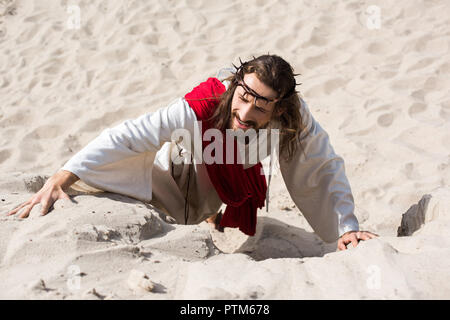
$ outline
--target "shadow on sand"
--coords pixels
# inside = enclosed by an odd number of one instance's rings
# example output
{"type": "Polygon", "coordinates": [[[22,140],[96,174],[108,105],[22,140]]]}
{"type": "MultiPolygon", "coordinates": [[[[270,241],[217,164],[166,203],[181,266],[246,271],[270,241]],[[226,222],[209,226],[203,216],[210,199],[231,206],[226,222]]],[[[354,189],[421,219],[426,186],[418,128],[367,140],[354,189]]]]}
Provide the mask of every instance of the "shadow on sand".
{"type": "Polygon", "coordinates": [[[245,253],[257,261],[268,259],[283,258],[321,257],[328,253],[336,251],[337,242],[329,243],[323,242],[316,234],[294,226],[285,223],[276,219],[267,217],[259,217],[258,222],[263,228],[253,237],[249,237],[235,252],[245,253]]]}

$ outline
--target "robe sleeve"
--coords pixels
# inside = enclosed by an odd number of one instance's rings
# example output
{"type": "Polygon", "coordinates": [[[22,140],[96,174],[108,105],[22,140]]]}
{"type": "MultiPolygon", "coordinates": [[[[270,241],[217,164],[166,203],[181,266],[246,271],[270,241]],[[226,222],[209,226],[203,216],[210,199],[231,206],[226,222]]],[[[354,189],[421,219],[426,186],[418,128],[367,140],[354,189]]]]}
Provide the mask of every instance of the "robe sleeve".
{"type": "Polygon", "coordinates": [[[133,120],[127,120],[112,128],[106,129],[97,137],[72,157],[60,170],[67,170],[78,176],[82,181],[91,186],[101,190],[123,194],[147,202],[152,199],[152,169],[156,154],[165,143],[171,141],[172,134],[176,128],[184,128],[193,132],[196,119],[195,114],[183,98],[175,100],[166,107],[143,115],[133,120]]]}
{"type": "Polygon", "coordinates": [[[350,185],[345,173],[344,159],[335,153],[327,133],[313,117],[305,103],[301,98],[301,115],[306,128],[300,136],[304,154],[299,146],[290,162],[280,159],[280,170],[291,197],[315,232],[326,242],[335,242],[343,233],[354,230],[358,232],[359,228],[358,220],[354,214],[354,201],[350,185]]]}

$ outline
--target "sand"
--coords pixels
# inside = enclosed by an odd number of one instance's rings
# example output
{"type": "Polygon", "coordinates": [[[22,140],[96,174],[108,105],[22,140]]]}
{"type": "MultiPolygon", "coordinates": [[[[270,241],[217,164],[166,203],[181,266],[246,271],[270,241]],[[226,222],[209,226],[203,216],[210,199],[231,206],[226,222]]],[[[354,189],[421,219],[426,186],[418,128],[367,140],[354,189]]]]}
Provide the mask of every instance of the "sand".
{"type": "Polygon", "coordinates": [[[450,51],[450,4],[446,1],[213,1],[28,1],[0,0],[0,299],[450,299],[450,51]],[[203,223],[192,226],[174,225],[154,208],[137,200],[111,193],[86,194],[73,192],[72,200],[58,201],[47,216],[39,217],[37,205],[27,220],[4,216],[6,212],[28,198],[70,158],[104,129],[163,107],[224,67],[266,52],[280,55],[291,63],[297,73],[301,93],[315,118],[329,133],[335,151],[345,159],[347,175],[351,184],[361,229],[378,233],[380,238],[362,242],[355,248],[337,253],[335,243],[324,243],[313,231],[289,197],[280,173],[272,178],[269,213],[260,209],[256,236],[251,239],[233,228],[220,233],[203,223]],[[78,27],[73,4],[80,8],[80,22],[78,27]]]}

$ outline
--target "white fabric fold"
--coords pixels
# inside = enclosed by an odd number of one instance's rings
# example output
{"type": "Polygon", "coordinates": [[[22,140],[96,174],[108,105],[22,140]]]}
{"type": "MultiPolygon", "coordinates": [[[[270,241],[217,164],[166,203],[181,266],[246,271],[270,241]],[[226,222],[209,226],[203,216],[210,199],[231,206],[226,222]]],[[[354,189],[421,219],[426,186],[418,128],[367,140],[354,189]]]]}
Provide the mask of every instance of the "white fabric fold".
{"type": "Polygon", "coordinates": [[[336,240],[347,231],[359,230],[358,220],[354,214],[354,201],[350,185],[345,173],[344,159],[335,153],[327,133],[313,117],[305,101],[301,99],[301,113],[303,121],[306,125],[304,132],[300,135],[301,144],[304,149],[304,154],[299,145],[294,156],[289,163],[280,158],[280,168],[284,181],[292,199],[317,234],[326,242],[332,242],[336,240]]]}

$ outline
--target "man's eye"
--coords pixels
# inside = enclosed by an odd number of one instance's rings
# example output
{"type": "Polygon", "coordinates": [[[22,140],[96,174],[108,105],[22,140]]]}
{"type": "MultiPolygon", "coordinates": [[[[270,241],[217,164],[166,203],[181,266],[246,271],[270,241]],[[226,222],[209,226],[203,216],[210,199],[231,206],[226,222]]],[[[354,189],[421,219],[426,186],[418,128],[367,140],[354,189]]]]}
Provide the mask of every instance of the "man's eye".
{"type": "MultiPolygon", "coordinates": [[[[266,113],[266,110],[263,108],[256,106],[255,106],[257,110],[263,113],[266,113]]],[[[242,101],[247,103],[249,101],[247,100],[242,96],[239,96],[240,100],[242,100],[242,101]]]]}
{"type": "Polygon", "coordinates": [[[257,110],[264,113],[266,112],[266,110],[260,107],[256,107],[257,110]]]}

